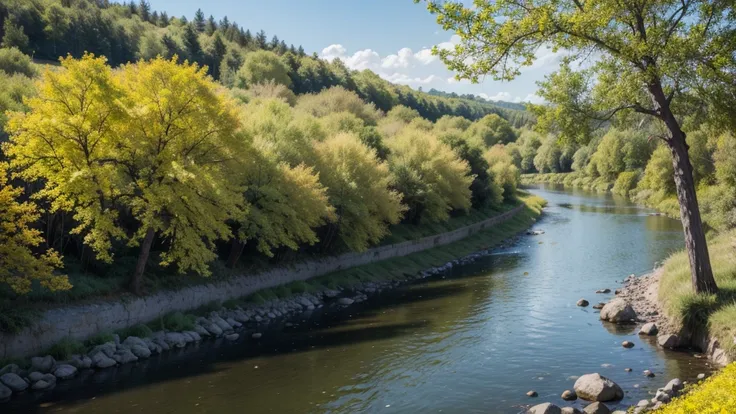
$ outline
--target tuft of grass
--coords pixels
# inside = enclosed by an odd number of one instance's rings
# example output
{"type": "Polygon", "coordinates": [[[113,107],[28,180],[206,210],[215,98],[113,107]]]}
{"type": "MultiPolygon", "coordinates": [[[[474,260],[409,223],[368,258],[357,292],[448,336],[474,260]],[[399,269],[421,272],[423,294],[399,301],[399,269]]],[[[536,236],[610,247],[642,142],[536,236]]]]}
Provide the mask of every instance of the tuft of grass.
{"type": "Polygon", "coordinates": [[[71,356],[75,354],[82,354],[86,351],[86,347],[79,341],[67,337],[63,339],[51,347],[46,353],[46,354],[50,355],[59,361],[62,361],[71,359],[71,356]]]}
{"type": "Polygon", "coordinates": [[[143,338],[151,336],[153,332],[151,328],[144,324],[139,324],[127,328],[122,330],[118,332],[121,340],[123,340],[128,337],[133,336],[143,338]]]}
{"type": "Polygon", "coordinates": [[[181,312],[174,312],[165,315],[161,318],[160,322],[163,329],[165,330],[178,332],[186,330],[194,330],[194,323],[195,319],[194,315],[189,314],[185,314],[181,312]]]}
{"type": "Polygon", "coordinates": [[[222,303],[222,307],[223,307],[227,309],[234,309],[242,305],[244,299],[240,298],[236,298],[238,299],[232,299],[225,301],[222,303]]]}
{"type": "Polygon", "coordinates": [[[223,306],[222,302],[215,300],[203,305],[193,310],[191,313],[198,315],[205,315],[213,311],[219,311],[223,306]]]}
{"type": "Polygon", "coordinates": [[[722,345],[727,347],[731,356],[736,356],[736,350],[733,344],[733,338],[736,333],[736,229],[722,234],[709,240],[710,257],[715,279],[719,287],[719,293],[715,295],[695,294],[692,290],[688,257],[684,251],[673,254],[665,261],[659,287],[659,299],[662,304],[666,315],[683,327],[690,327],[707,326],[710,333],[716,337],[722,345]]]}
{"type": "Polygon", "coordinates": [[[715,375],[698,384],[687,389],[685,393],[660,409],[654,412],[658,414],[689,414],[693,413],[704,414],[711,414],[732,413],[736,413],[736,395],[733,391],[736,387],[736,364],[731,364],[715,375]]]}
{"type": "Polygon", "coordinates": [[[34,309],[26,307],[16,307],[9,305],[0,307],[0,332],[2,332],[14,334],[19,332],[26,327],[30,326],[39,315],[39,312],[34,309]]]}

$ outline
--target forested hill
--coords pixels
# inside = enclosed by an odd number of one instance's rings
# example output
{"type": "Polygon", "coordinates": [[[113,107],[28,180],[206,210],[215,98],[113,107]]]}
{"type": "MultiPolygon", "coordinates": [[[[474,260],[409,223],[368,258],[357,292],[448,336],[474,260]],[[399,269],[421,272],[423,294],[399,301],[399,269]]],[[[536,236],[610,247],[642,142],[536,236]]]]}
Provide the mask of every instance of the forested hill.
{"type": "Polygon", "coordinates": [[[417,110],[422,117],[434,121],[444,115],[453,115],[475,120],[491,113],[498,114],[517,127],[527,124],[532,118],[519,104],[501,105],[481,100],[440,93],[426,93],[414,90],[407,86],[392,84],[370,71],[351,71],[339,60],[328,62],[306,53],[302,47],[289,44],[275,35],[269,39],[264,31],[253,32],[224,17],[219,20],[199,9],[194,16],[171,17],[164,11],[154,11],[146,1],[115,3],[108,0],[0,0],[0,18],[3,47],[16,47],[38,59],[56,61],[61,56],[81,57],[85,51],[105,56],[112,66],[143,59],[174,56],[208,66],[210,75],[228,87],[242,87],[272,79],[289,87],[297,94],[313,93],[338,85],[355,92],[362,98],[385,112],[400,104],[417,110]]]}

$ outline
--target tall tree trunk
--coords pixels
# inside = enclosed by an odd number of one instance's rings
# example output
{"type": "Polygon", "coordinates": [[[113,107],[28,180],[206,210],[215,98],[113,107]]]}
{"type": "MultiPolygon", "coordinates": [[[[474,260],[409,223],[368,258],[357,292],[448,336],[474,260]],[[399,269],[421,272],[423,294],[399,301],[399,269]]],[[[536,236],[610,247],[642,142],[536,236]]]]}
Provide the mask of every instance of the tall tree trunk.
{"type": "Polygon", "coordinates": [[[141,247],[135,271],[131,279],[130,287],[133,292],[138,295],[142,294],[142,284],[143,276],[148,259],[155,235],[155,230],[152,228],[148,228],[141,247]]]}
{"type": "Polygon", "coordinates": [[[232,241],[230,251],[226,265],[230,268],[233,268],[239,260],[240,255],[241,256],[245,246],[245,243],[241,242],[237,237],[234,237],[232,241]]]}
{"type": "Polygon", "coordinates": [[[660,82],[649,86],[653,100],[658,107],[661,116],[671,135],[666,141],[671,151],[674,170],[674,178],[685,239],[686,250],[688,255],[691,273],[691,282],[696,293],[718,293],[718,288],[713,275],[708,249],[697,199],[692,166],[689,159],[688,148],[686,141],[686,135],[671,110],[669,101],[665,95],[660,82]]]}

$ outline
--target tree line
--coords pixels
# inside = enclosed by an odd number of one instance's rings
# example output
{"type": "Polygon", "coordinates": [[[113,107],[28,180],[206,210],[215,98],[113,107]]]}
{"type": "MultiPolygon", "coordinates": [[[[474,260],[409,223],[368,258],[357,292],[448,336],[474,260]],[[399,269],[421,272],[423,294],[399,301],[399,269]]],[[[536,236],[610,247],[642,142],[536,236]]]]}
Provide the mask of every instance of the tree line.
{"type": "Polygon", "coordinates": [[[105,58],[89,54],[61,59],[61,67],[47,66],[41,71],[19,49],[0,49],[0,77],[17,88],[0,98],[6,108],[0,170],[0,225],[3,229],[0,280],[20,295],[37,286],[61,291],[72,287],[61,266],[71,261],[85,263],[90,273],[104,271],[107,264],[134,257],[136,262],[130,273],[130,289],[139,293],[144,290],[146,270],[152,265],[183,273],[210,275],[215,262],[236,266],[244,255],[268,258],[285,251],[328,253],[364,250],[389,234],[391,226],[401,222],[420,223],[442,222],[471,209],[495,208],[514,199],[520,173],[501,145],[516,141],[516,130],[498,114],[489,114],[475,121],[459,116],[446,115],[433,122],[408,106],[396,105],[386,112],[340,85],[297,97],[277,71],[259,72],[246,62],[236,75],[240,87],[227,88],[214,80],[206,67],[174,57],[160,57],[112,67],[105,58]],[[269,73],[267,80],[253,73],[269,73]]]}
{"type": "Polygon", "coordinates": [[[351,71],[338,59],[328,62],[306,53],[302,47],[287,43],[275,35],[269,39],[264,31],[253,32],[224,17],[218,20],[200,10],[190,17],[176,17],[152,10],[147,1],[115,3],[107,0],[1,0],[0,5],[0,35],[3,47],[14,47],[37,58],[57,61],[59,56],[71,55],[78,58],[87,52],[106,57],[112,66],[163,56],[168,59],[173,56],[208,67],[208,74],[227,86],[243,86],[244,77],[238,75],[243,65],[248,64],[250,80],[275,80],[288,86],[296,94],[314,93],[337,85],[352,91],[384,112],[397,105],[403,105],[417,110],[421,116],[434,121],[445,115],[461,116],[475,120],[491,113],[499,114],[517,127],[532,121],[529,114],[517,105],[510,109],[473,98],[438,96],[416,91],[407,86],[392,85],[370,70],[351,71]]]}

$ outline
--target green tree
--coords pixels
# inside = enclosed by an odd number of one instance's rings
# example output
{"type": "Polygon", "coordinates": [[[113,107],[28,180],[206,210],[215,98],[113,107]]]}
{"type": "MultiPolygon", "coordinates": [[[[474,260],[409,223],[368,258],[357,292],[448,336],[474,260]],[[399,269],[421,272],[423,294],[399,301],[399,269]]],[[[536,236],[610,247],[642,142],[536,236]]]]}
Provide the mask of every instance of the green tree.
{"type": "Polygon", "coordinates": [[[3,24],[4,34],[0,43],[3,48],[16,48],[25,53],[28,51],[29,43],[29,38],[24,32],[23,27],[14,23],[9,17],[6,17],[3,24]]]}
{"type": "Polygon", "coordinates": [[[31,58],[23,53],[18,48],[12,47],[14,48],[0,48],[0,71],[2,71],[9,75],[20,74],[29,77],[34,77],[37,72],[32,62],[31,58]]]}
{"type": "Polygon", "coordinates": [[[466,131],[469,140],[474,141],[478,144],[489,148],[499,143],[506,144],[516,140],[516,135],[508,122],[496,114],[489,114],[471,124],[466,131]]]}
{"type": "Polygon", "coordinates": [[[287,86],[291,86],[291,80],[288,75],[288,69],[279,56],[272,52],[264,50],[260,50],[246,54],[243,65],[237,73],[237,77],[236,86],[243,88],[249,87],[250,85],[267,82],[273,80],[275,83],[287,86]]]}
{"type": "MultiPolygon", "coordinates": [[[[195,15],[192,22],[196,31],[200,33],[201,33],[205,32],[206,26],[205,16],[200,7],[195,13],[195,15]]],[[[210,35],[215,31],[213,30],[212,29],[212,33],[208,33],[208,35],[210,35]]]]}
{"type": "Polygon", "coordinates": [[[461,40],[454,48],[447,50],[434,49],[459,77],[477,81],[487,73],[497,79],[512,79],[519,75],[521,66],[532,64],[539,46],[544,44],[568,51],[572,60],[596,52],[600,58],[584,76],[593,76],[597,82],[590,88],[584,87],[574,93],[558,93],[570,90],[560,78],[551,78],[541,85],[540,93],[553,107],[575,104],[577,113],[590,114],[594,118],[609,119],[620,111],[634,111],[650,117],[663,125],[667,132],[660,137],[672,154],[674,177],[690,264],[693,289],[698,293],[717,293],[696,195],[692,169],[678,106],[687,92],[715,82],[712,73],[732,73],[736,63],[736,44],[734,40],[736,17],[730,2],[675,2],[667,0],[651,0],[635,3],[623,3],[605,0],[597,2],[544,0],[536,3],[518,2],[511,0],[489,1],[475,1],[473,9],[454,1],[438,3],[427,2],[429,10],[438,15],[438,21],[444,29],[456,32],[461,40]]]}
{"type": "Polygon", "coordinates": [[[351,113],[363,121],[367,125],[375,125],[381,114],[372,104],[365,103],[358,95],[339,86],[324,90],[317,94],[310,94],[301,96],[297,104],[296,109],[317,117],[321,117],[338,112],[347,112],[351,113]]]}
{"type": "Polygon", "coordinates": [[[45,25],[44,30],[48,38],[52,40],[54,56],[57,54],[57,42],[63,40],[70,26],[71,20],[65,9],[58,4],[52,3],[44,10],[43,19],[45,25]]]}

